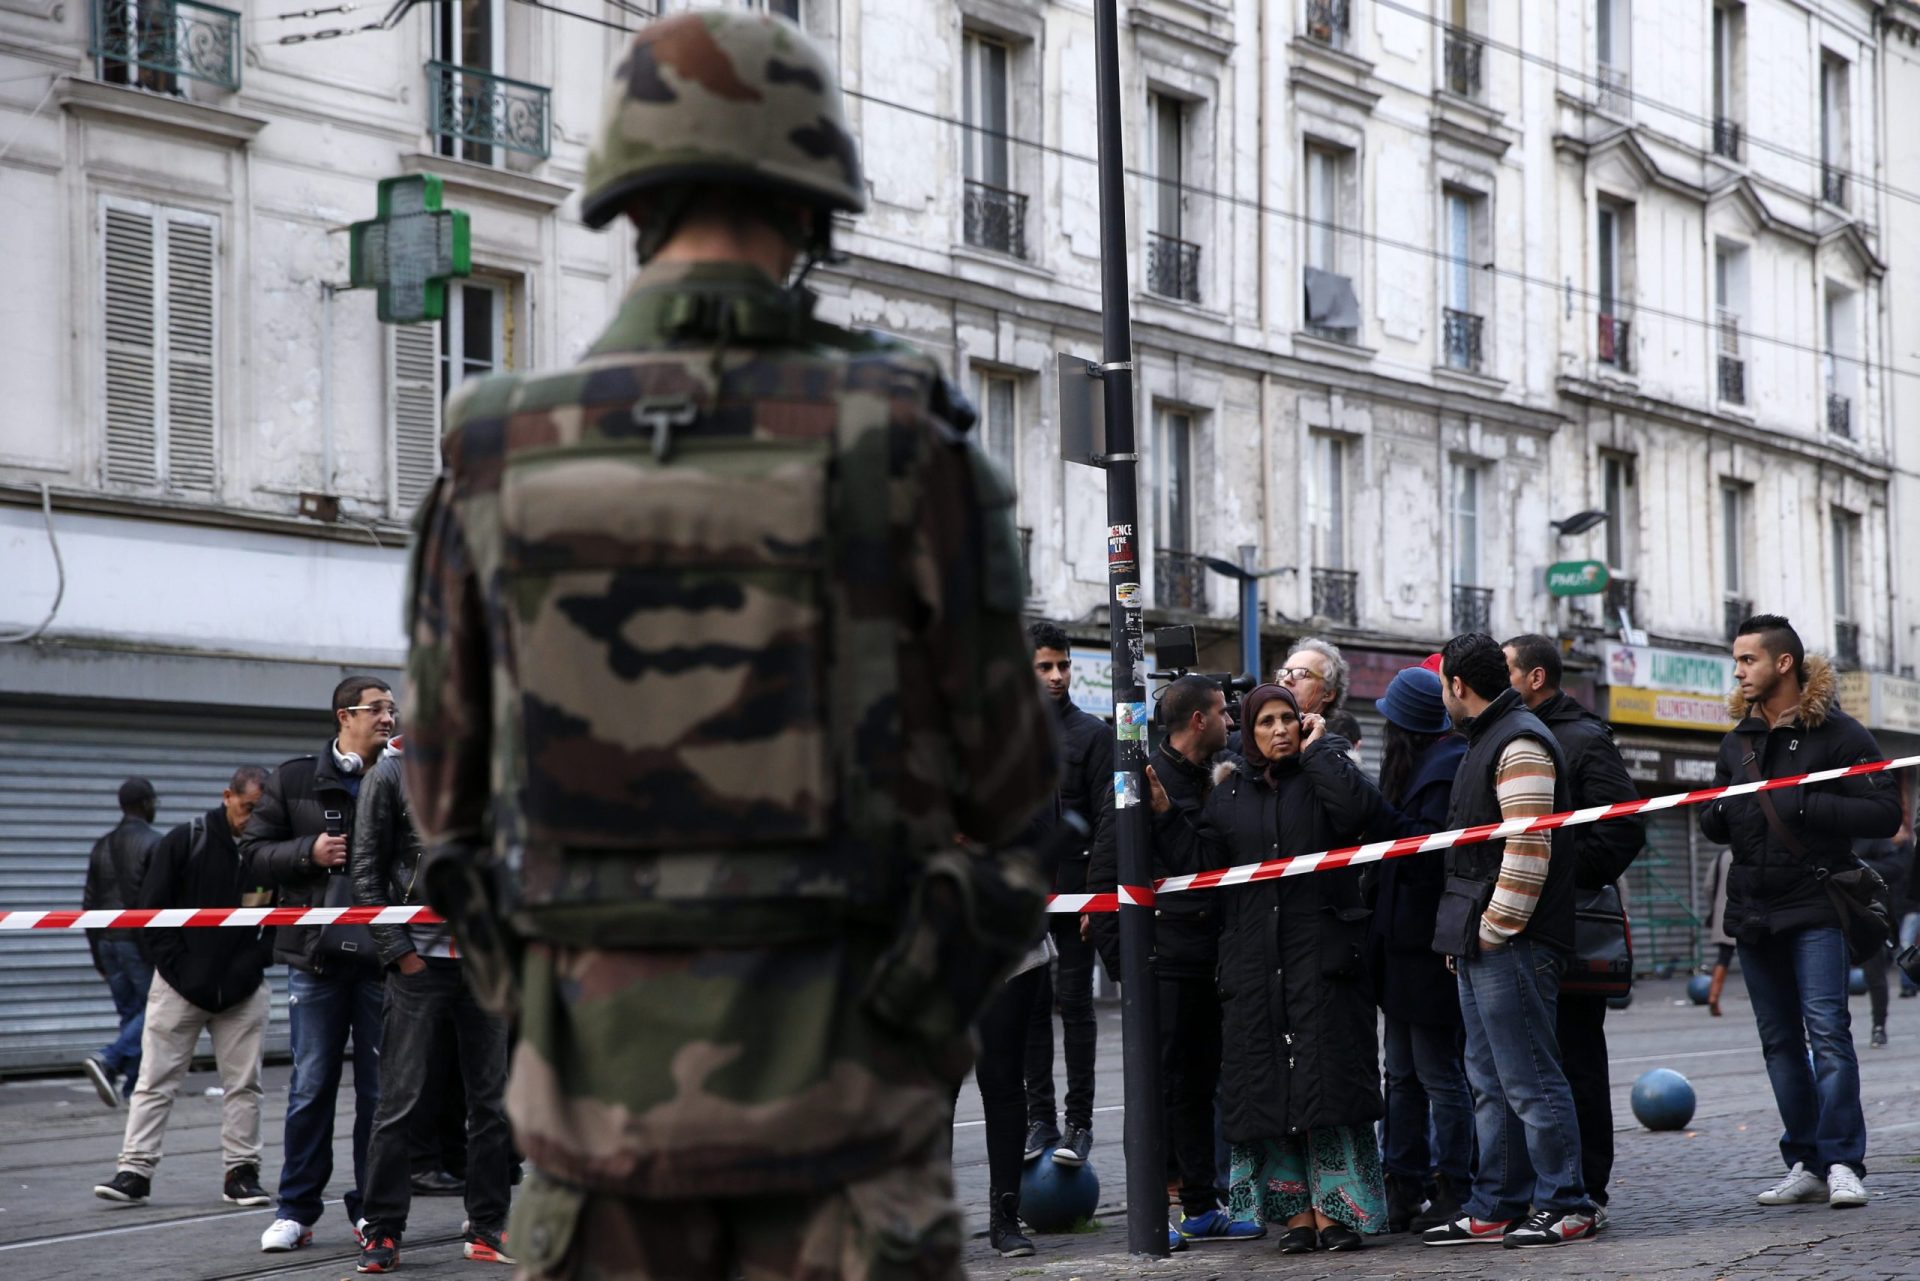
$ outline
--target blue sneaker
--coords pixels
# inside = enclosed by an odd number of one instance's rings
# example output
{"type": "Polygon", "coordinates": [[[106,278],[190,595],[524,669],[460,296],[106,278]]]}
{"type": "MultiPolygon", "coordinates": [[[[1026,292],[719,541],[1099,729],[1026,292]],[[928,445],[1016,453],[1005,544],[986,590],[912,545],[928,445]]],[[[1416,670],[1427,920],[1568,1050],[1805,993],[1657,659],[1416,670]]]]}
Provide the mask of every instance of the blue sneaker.
{"type": "Polygon", "coordinates": [[[1169,1253],[1177,1253],[1187,1248],[1187,1242],[1177,1227],[1170,1226],[1168,1243],[1169,1253]]]}
{"type": "Polygon", "coordinates": [[[1267,1230],[1262,1223],[1234,1220],[1228,1210],[1216,1208],[1201,1214],[1182,1218],[1174,1230],[1184,1239],[1192,1241],[1247,1241],[1263,1238],[1267,1230]]]}

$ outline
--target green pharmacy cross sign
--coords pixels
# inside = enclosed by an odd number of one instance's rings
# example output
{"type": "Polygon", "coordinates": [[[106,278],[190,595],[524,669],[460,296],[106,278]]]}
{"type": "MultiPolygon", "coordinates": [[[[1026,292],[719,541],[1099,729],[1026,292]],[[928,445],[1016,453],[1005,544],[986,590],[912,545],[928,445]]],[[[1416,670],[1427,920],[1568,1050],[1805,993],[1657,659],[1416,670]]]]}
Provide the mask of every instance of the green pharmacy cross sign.
{"type": "Polygon", "coordinates": [[[1560,597],[1601,593],[1608,587],[1610,579],[1608,568],[1601,562],[1589,560],[1556,563],[1549,566],[1546,572],[1546,584],[1551,595],[1560,597]]]}
{"type": "Polygon", "coordinates": [[[350,284],[352,288],[372,287],[377,290],[379,321],[404,325],[443,319],[446,311],[446,280],[471,275],[470,226],[467,212],[442,209],[442,179],[429,174],[379,180],[377,218],[354,223],[350,229],[350,284]]]}

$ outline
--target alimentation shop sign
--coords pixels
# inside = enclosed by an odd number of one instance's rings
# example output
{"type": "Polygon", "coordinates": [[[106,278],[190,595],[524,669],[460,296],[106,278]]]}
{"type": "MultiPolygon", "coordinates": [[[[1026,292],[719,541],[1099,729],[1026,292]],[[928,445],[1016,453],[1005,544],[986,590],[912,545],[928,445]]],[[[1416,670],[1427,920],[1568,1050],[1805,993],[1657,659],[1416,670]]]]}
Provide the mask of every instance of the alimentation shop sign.
{"type": "Polygon", "coordinates": [[[1619,723],[1692,730],[1723,731],[1732,727],[1725,700],[1735,683],[1732,660],[1728,656],[1609,642],[1603,646],[1601,678],[1609,687],[1609,719],[1619,723]]]}

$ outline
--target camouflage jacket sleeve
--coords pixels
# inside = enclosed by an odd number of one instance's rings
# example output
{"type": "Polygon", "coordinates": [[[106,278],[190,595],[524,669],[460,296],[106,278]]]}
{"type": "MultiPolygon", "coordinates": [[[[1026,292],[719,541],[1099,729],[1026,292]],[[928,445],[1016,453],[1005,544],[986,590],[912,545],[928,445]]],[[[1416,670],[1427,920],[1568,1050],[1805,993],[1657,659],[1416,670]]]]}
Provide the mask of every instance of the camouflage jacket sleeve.
{"type": "Polygon", "coordinates": [[[406,730],[405,773],[415,821],[429,851],[447,845],[484,846],[490,799],[491,669],[482,592],[454,498],[455,482],[451,473],[443,473],[418,512],[408,595],[409,695],[413,708],[406,730]]]}
{"type": "Polygon", "coordinates": [[[954,798],[956,819],[965,837],[984,843],[1004,842],[1019,832],[1038,806],[1049,801],[1057,788],[1057,759],[1052,725],[1031,672],[1020,617],[1026,590],[1013,509],[1014,493],[1004,475],[971,441],[944,430],[929,458],[917,530],[916,576],[928,614],[929,664],[950,714],[961,779],[954,798]]]}

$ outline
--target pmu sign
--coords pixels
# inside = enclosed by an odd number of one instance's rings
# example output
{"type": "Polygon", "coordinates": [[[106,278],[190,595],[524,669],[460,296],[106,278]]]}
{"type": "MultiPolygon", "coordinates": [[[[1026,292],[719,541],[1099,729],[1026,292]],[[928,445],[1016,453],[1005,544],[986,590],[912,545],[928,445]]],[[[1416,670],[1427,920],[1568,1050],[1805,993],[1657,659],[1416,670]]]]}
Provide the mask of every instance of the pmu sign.
{"type": "Polygon", "coordinates": [[[1609,583],[1611,575],[1603,562],[1589,560],[1551,564],[1546,571],[1546,585],[1551,595],[1560,597],[1603,593],[1609,583]]]}

